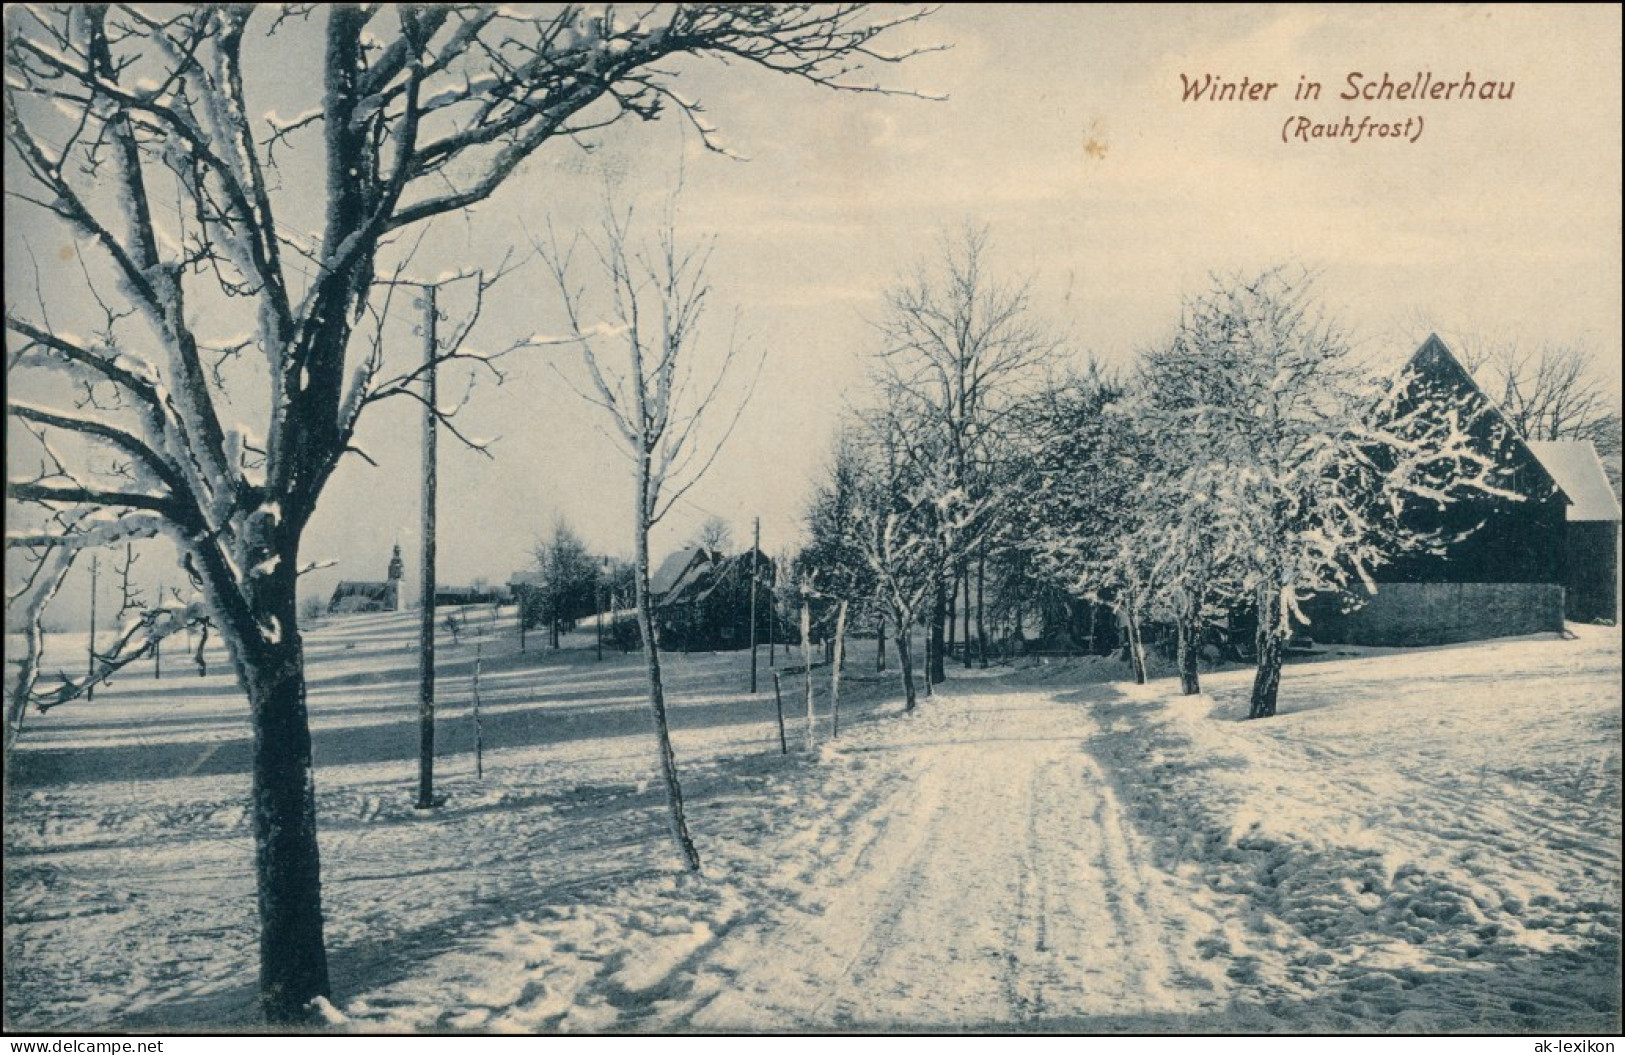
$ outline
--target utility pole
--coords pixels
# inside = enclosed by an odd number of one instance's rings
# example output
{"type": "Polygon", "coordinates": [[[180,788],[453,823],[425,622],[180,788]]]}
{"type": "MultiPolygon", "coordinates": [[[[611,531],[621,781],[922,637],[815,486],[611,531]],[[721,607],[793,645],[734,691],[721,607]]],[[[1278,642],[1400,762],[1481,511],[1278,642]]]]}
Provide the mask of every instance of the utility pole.
{"type": "Polygon", "coordinates": [[[596,647],[596,661],[602,661],[603,653],[605,602],[604,580],[609,574],[609,557],[604,555],[601,559],[600,573],[596,585],[597,620],[596,647]]]}
{"type": "Polygon", "coordinates": [[[481,701],[479,688],[481,669],[481,645],[476,642],[472,689],[472,712],[476,762],[476,778],[483,781],[483,734],[480,710],[481,701]]]}
{"type": "Polygon", "coordinates": [[[750,693],[755,696],[758,687],[757,672],[756,636],[757,632],[757,584],[759,561],[760,529],[760,519],[756,517],[753,523],[753,545],[751,553],[749,608],[750,627],[749,631],[750,651],[750,693]]]}
{"type": "Polygon", "coordinates": [[[437,426],[436,414],[437,398],[436,374],[438,309],[436,303],[437,286],[425,284],[421,303],[424,310],[423,327],[425,361],[422,462],[422,522],[419,721],[420,730],[419,785],[416,809],[435,808],[433,778],[435,728],[434,709],[435,661],[435,607],[437,426]]]}
{"type": "Polygon", "coordinates": [[[92,700],[94,696],[94,678],[96,671],[96,634],[97,626],[96,617],[97,585],[99,565],[99,556],[93,554],[90,575],[89,622],[87,649],[87,677],[86,700],[92,700]]]}

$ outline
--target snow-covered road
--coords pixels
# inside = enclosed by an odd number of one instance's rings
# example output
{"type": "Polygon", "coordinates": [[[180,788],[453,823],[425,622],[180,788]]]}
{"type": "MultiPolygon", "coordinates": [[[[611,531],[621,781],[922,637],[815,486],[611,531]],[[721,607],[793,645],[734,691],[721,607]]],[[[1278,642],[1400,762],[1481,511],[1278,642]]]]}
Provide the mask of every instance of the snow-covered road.
{"type": "Polygon", "coordinates": [[[695,1028],[805,1028],[1014,1029],[1084,1017],[1190,1013],[1215,1004],[1215,985],[1186,966],[1201,962],[1191,943],[1190,909],[1170,892],[1171,880],[1152,865],[1142,840],[1126,825],[1111,785],[1085,747],[1096,730],[1087,706],[1057,703],[1051,691],[976,692],[974,680],[927,703],[925,710],[879,742],[842,746],[848,758],[877,752],[897,779],[870,842],[844,874],[826,876],[818,907],[787,925],[776,919],[732,934],[715,953],[737,972],[733,985],[688,1020],[695,1028]]]}

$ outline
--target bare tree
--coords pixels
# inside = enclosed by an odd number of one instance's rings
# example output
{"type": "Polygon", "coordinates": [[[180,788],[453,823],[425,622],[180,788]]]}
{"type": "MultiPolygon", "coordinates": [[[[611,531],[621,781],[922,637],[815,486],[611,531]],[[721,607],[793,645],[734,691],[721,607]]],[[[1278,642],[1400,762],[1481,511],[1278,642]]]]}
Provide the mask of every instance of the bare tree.
{"type": "MultiPolygon", "coordinates": [[[[919,265],[887,295],[886,309],[877,325],[883,342],[878,379],[894,416],[936,436],[946,474],[940,477],[948,492],[962,492],[968,500],[987,506],[996,476],[991,471],[996,440],[1030,382],[1039,380],[1056,344],[1034,319],[1027,285],[999,280],[990,267],[987,229],[968,227],[955,239],[943,238],[935,263],[919,265]]],[[[930,680],[943,678],[943,625],[954,583],[969,583],[969,563],[983,551],[993,519],[960,520],[958,532],[938,539],[942,560],[932,598],[930,680]]],[[[970,662],[968,589],[966,593],[966,664],[970,662]]]]}
{"type": "Polygon", "coordinates": [[[1496,401],[1504,415],[1525,439],[1587,441],[1595,446],[1617,497],[1621,491],[1621,412],[1618,392],[1609,390],[1598,375],[1596,357],[1582,344],[1542,344],[1534,352],[1520,347],[1515,341],[1502,344],[1467,344],[1461,358],[1488,395],[1496,401]]]}
{"type": "Polygon", "coordinates": [[[719,516],[711,515],[703,522],[695,533],[693,544],[709,551],[726,553],[732,546],[732,529],[728,522],[719,516]]]}
{"type": "Polygon", "coordinates": [[[639,247],[632,244],[632,211],[609,212],[599,242],[589,242],[591,287],[587,285],[574,258],[583,241],[564,247],[556,239],[537,246],[557,285],[570,332],[562,338],[532,338],[539,343],[578,344],[590,383],[576,392],[610,416],[620,446],[633,464],[636,613],[642,640],[660,772],[666,788],[670,831],[675,846],[689,869],[698,870],[701,862],[687,828],[675,756],[671,745],[650,579],[649,533],[711,466],[745,407],[754,378],[714,436],[703,435],[700,426],[729,411],[723,404],[724,385],[736,377],[737,342],[730,339],[708,378],[697,370],[699,328],[710,293],[706,272],[710,249],[680,246],[675,229],[675,204],[653,245],[639,247]]]}
{"type": "MultiPolygon", "coordinates": [[[[42,291],[36,312],[7,308],[9,413],[33,434],[39,470],[7,481],[26,525],[7,541],[30,561],[9,601],[35,625],[80,551],[163,535],[173,542],[233,660],[254,724],[253,792],[262,1011],[272,1023],[304,1021],[328,990],[309,727],[295,588],[302,535],[366,408],[397,395],[420,399],[416,381],[431,364],[392,377],[385,369],[381,328],[395,284],[377,281],[410,257],[403,239],[414,226],[487,200],[537,150],[628,118],[652,120],[670,109],[688,118],[711,149],[723,149],[698,105],[676,92],[674,65],[685,56],[713,56],[842,90],[881,91],[860,70],[907,57],[878,49],[880,35],[925,13],[914,9],[872,19],[862,5],[681,5],[633,11],[567,6],[547,18],[517,15],[502,6],[409,5],[112,7],[65,5],[7,11],[5,113],[8,192],[84,248],[83,270],[100,322],[53,317],[42,291]],[[258,56],[292,36],[318,58],[310,110],[256,130],[247,81],[258,56]],[[306,237],[278,218],[314,196],[324,210],[321,233],[306,237]],[[256,424],[233,424],[225,390],[234,375],[259,406],[256,424]]],[[[19,679],[13,713],[35,700],[33,680],[19,679]]],[[[430,362],[474,357],[453,347],[430,362]]]]}
{"type": "Polygon", "coordinates": [[[1595,373],[1595,357],[1583,346],[1544,344],[1532,352],[1513,342],[1498,345],[1465,347],[1462,361],[1474,374],[1511,423],[1526,440],[1586,440],[1595,443],[1602,454],[1619,453],[1620,415],[1617,399],[1612,399],[1595,373]]]}

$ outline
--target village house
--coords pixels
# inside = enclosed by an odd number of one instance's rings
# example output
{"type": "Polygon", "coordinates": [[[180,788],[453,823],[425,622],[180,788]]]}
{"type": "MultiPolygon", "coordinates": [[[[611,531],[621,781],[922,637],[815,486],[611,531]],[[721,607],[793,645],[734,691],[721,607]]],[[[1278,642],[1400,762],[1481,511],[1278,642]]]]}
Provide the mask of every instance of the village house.
{"type": "Polygon", "coordinates": [[[1307,631],[1316,642],[1392,646],[1435,645],[1541,632],[1562,632],[1565,619],[1613,619],[1617,604],[1619,510],[1591,443],[1530,443],[1521,436],[1438,336],[1429,336],[1408,363],[1430,407],[1458,409],[1479,450],[1493,455],[1500,468],[1498,487],[1519,496],[1514,499],[1486,493],[1470,494],[1443,506],[1419,505],[1406,513],[1407,528],[1437,537],[1433,551],[1404,554],[1374,570],[1375,592],[1357,586],[1347,597],[1317,597],[1305,607],[1312,621],[1307,631]]]}
{"type": "MultiPolygon", "coordinates": [[[[677,551],[666,558],[651,576],[651,592],[654,598],[658,637],[662,648],[681,649],[728,649],[748,647],[750,636],[750,588],[751,552],[728,556],[701,546],[677,551]]],[[[771,610],[770,584],[773,580],[772,561],[759,552],[755,553],[758,589],[757,608],[758,636],[765,637],[771,610]]]]}

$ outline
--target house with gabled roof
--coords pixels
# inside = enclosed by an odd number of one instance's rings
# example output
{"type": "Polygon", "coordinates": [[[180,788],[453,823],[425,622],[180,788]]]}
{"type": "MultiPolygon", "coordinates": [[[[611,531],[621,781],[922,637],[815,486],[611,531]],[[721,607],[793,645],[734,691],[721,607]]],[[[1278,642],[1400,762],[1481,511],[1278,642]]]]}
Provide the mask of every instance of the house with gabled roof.
{"type": "Polygon", "coordinates": [[[1550,631],[1562,632],[1565,618],[1588,618],[1602,607],[1616,604],[1618,507],[1596,461],[1589,444],[1536,444],[1526,441],[1436,334],[1423,342],[1408,364],[1413,394],[1400,410],[1456,411],[1477,447],[1498,464],[1497,489],[1517,495],[1471,494],[1445,505],[1419,504],[1405,512],[1406,528],[1438,540],[1429,550],[1403,554],[1373,571],[1374,593],[1360,586],[1344,597],[1317,597],[1305,607],[1312,621],[1307,632],[1318,642],[1382,645],[1434,645],[1550,631]],[[1611,592],[1602,591],[1598,581],[1605,577],[1611,592]]]}
{"type": "MultiPolygon", "coordinates": [[[[691,547],[668,556],[651,577],[651,592],[654,598],[657,636],[662,648],[732,649],[746,647],[750,639],[750,590],[753,553],[743,553],[730,557],[703,547],[691,547]]],[[[762,633],[772,613],[767,588],[773,580],[773,562],[757,550],[753,554],[757,586],[761,594],[757,608],[758,631],[762,633]]]]}

